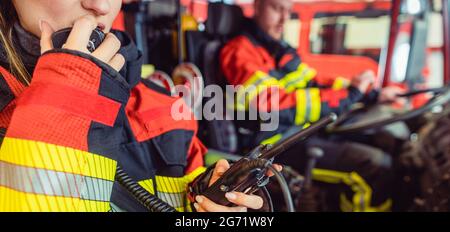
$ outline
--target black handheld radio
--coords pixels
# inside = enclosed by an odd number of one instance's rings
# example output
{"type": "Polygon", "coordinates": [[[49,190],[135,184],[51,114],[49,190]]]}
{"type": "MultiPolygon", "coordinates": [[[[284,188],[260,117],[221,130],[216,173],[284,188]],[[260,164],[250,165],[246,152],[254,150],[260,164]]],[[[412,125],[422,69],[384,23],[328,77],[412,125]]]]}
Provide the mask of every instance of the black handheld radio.
{"type": "MultiPolygon", "coordinates": [[[[196,195],[203,195],[216,203],[221,205],[232,206],[225,196],[226,193],[232,191],[243,192],[249,194],[255,193],[258,189],[267,185],[269,178],[266,173],[276,156],[282,153],[300,141],[301,141],[312,135],[337,119],[336,114],[330,114],[311,126],[294,134],[283,141],[273,146],[265,145],[260,145],[252,151],[245,157],[239,160],[230,167],[217,181],[202,192],[198,192],[198,189],[190,187],[189,199],[194,200],[196,195]]],[[[195,182],[190,185],[195,186],[195,182]]]]}
{"type": "MultiPolygon", "coordinates": [[[[72,30],[72,28],[66,28],[55,32],[52,36],[52,40],[54,48],[62,48],[63,46],[66,42],[72,30]]],[[[92,33],[89,40],[87,47],[87,49],[91,52],[95,51],[98,48],[105,38],[105,34],[98,28],[96,28],[92,33]]]]}

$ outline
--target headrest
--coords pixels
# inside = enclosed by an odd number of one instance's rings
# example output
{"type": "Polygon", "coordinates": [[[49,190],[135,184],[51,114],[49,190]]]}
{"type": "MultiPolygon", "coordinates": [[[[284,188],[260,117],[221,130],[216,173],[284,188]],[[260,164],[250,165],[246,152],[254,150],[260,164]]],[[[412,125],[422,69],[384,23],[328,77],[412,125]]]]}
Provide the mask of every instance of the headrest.
{"type": "Polygon", "coordinates": [[[242,10],[239,6],[221,3],[208,3],[208,19],[206,23],[206,31],[209,35],[216,36],[227,36],[234,35],[240,32],[243,19],[244,21],[244,15],[242,10]]]}

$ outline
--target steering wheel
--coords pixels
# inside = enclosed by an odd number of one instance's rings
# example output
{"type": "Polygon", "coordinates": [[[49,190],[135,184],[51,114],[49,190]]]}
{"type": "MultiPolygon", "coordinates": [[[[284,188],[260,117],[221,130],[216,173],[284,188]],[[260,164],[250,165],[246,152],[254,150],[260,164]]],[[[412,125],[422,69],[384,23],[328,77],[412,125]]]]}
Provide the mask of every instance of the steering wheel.
{"type": "Polygon", "coordinates": [[[372,129],[378,129],[390,124],[411,119],[420,116],[438,106],[442,106],[450,102],[450,86],[446,86],[446,87],[422,90],[414,91],[399,95],[399,97],[405,97],[409,98],[419,94],[430,92],[435,95],[424,105],[418,109],[410,110],[396,110],[385,103],[378,103],[368,106],[360,105],[349,111],[341,115],[336,122],[330,125],[326,130],[330,133],[356,133],[372,129]]]}

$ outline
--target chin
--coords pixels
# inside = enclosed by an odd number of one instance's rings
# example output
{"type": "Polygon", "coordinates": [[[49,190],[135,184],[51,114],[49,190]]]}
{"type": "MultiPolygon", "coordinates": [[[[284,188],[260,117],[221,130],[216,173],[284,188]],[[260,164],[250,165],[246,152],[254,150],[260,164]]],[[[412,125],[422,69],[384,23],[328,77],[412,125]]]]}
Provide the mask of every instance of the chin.
{"type": "Polygon", "coordinates": [[[273,36],[272,37],[276,40],[282,40],[282,34],[278,34],[273,36]]]}

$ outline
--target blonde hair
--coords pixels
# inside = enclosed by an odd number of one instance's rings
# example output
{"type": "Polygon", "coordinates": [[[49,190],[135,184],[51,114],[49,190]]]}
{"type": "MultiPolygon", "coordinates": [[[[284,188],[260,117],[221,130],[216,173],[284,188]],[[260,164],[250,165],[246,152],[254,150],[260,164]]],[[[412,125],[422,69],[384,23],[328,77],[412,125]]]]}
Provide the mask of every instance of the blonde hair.
{"type": "Polygon", "coordinates": [[[11,0],[0,0],[0,46],[3,46],[6,52],[6,56],[7,56],[10,67],[10,71],[17,79],[26,84],[29,85],[31,78],[14,46],[12,37],[14,24],[17,20],[17,15],[14,7],[11,0]]]}

